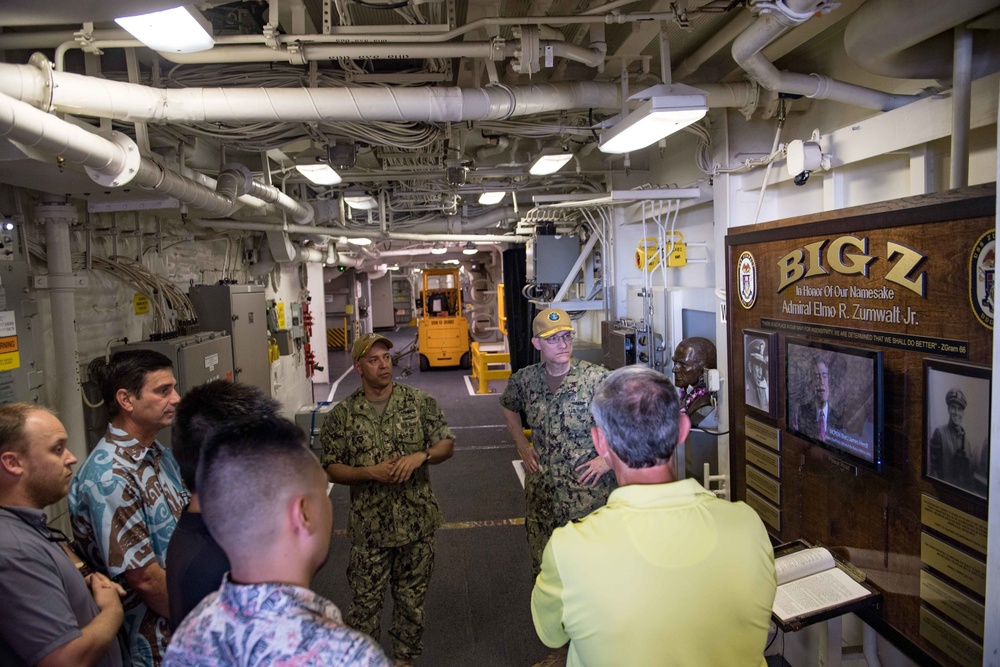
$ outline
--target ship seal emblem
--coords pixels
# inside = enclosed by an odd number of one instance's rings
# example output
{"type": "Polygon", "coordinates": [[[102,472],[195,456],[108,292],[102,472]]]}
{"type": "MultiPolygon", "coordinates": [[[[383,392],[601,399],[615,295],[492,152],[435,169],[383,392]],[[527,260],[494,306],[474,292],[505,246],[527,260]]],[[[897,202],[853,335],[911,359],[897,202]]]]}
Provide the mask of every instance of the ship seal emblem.
{"type": "Polygon", "coordinates": [[[737,269],[738,291],[739,297],[741,304],[745,309],[749,309],[754,305],[757,294],[757,270],[756,263],[753,256],[749,251],[745,251],[740,255],[737,269]]]}
{"type": "Polygon", "coordinates": [[[979,237],[970,255],[969,266],[969,295],[972,308],[980,322],[987,328],[992,330],[994,318],[995,266],[996,245],[995,240],[995,230],[989,230],[979,237]]]}

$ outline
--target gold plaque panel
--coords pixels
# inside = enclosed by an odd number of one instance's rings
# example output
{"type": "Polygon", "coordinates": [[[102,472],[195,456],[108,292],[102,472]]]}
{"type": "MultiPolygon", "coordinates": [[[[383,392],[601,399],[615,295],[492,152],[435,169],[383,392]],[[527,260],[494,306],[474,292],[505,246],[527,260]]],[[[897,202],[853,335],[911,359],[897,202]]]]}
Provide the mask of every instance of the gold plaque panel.
{"type": "Polygon", "coordinates": [[[767,499],[779,506],[781,505],[781,486],[779,481],[775,480],[751,465],[746,465],[746,482],[749,487],[757,491],[767,499]]]}
{"type": "Polygon", "coordinates": [[[985,606],[927,571],[920,571],[920,598],[968,630],[981,639],[984,634],[985,606]]]}
{"type": "Polygon", "coordinates": [[[774,427],[747,416],[745,419],[745,432],[746,436],[775,451],[780,451],[780,430],[774,427]]]}
{"type": "Polygon", "coordinates": [[[983,648],[945,620],[941,619],[925,608],[920,607],[919,632],[922,637],[948,655],[963,667],[981,667],[983,663],[983,648]]]}
{"type": "Polygon", "coordinates": [[[922,562],[932,567],[982,596],[985,596],[986,582],[986,564],[979,560],[922,531],[920,557],[922,562]]]}
{"type": "Polygon", "coordinates": [[[776,453],[767,450],[753,442],[747,441],[745,445],[745,453],[747,462],[752,463],[767,472],[774,477],[780,479],[780,456],[776,453]]]}
{"type": "Polygon", "coordinates": [[[921,498],[921,523],[985,555],[987,551],[987,522],[946,504],[924,493],[921,498]]]}
{"type": "Polygon", "coordinates": [[[764,522],[780,532],[781,530],[781,510],[750,489],[746,490],[746,503],[755,510],[764,522]]]}

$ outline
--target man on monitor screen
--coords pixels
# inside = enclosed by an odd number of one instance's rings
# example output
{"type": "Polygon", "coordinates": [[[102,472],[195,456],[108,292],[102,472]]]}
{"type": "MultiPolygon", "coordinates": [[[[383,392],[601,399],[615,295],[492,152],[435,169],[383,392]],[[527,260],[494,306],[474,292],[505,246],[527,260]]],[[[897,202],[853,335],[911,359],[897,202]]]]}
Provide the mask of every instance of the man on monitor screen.
{"type": "Polygon", "coordinates": [[[798,411],[798,430],[804,434],[825,442],[831,430],[842,431],[844,427],[842,413],[833,407],[830,401],[830,388],[829,365],[823,357],[817,355],[813,360],[813,365],[811,374],[813,395],[812,400],[800,405],[798,411]]]}

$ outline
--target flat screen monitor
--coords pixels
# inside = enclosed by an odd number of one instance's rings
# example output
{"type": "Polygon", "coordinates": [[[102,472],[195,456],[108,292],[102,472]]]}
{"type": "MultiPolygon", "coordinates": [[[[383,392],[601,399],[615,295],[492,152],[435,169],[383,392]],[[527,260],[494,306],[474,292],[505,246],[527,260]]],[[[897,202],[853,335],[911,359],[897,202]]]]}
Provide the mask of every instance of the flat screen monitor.
{"type": "Polygon", "coordinates": [[[883,360],[881,351],[789,338],[785,340],[786,380],[786,419],[788,431],[860,465],[880,471],[883,461],[883,360]]]}

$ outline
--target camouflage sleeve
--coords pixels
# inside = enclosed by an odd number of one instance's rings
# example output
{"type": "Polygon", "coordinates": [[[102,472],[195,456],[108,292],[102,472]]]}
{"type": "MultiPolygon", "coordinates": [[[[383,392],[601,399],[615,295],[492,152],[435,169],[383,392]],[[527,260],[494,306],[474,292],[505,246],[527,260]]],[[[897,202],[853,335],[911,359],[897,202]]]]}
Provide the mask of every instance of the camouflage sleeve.
{"type": "Polygon", "coordinates": [[[504,408],[515,412],[519,412],[523,409],[522,386],[523,374],[524,368],[514,374],[509,378],[505,389],[500,399],[500,405],[504,408]]]}
{"type": "Polygon", "coordinates": [[[429,447],[435,443],[445,439],[455,439],[455,435],[448,426],[443,413],[437,402],[432,396],[425,394],[421,413],[424,424],[424,431],[426,440],[425,446],[429,447]]]}
{"type": "Polygon", "coordinates": [[[331,464],[343,462],[346,439],[346,417],[348,412],[345,403],[341,401],[331,412],[324,421],[319,436],[319,441],[322,448],[321,465],[325,468],[331,464]]]}

